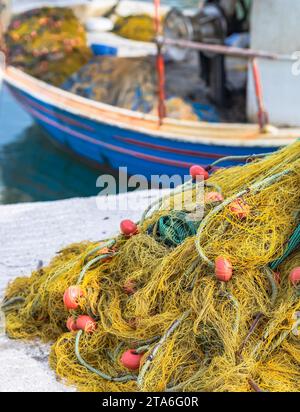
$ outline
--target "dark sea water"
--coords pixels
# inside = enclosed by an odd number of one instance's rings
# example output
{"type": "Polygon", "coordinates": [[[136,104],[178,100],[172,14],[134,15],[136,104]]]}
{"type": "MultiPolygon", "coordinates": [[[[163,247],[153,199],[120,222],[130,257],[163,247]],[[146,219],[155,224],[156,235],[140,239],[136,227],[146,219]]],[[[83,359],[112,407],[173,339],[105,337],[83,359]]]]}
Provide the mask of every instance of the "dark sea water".
{"type": "Polygon", "coordinates": [[[31,119],[15,101],[6,88],[2,89],[0,96],[0,203],[4,204],[19,202],[53,200],[68,198],[76,196],[88,196],[97,194],[99,190],[96,186],[96,179],[102,171],[96,171],[79,162],[77,159],[55,147],[41,128],[33,123],[31,119]]]}
{"type": "MultiPolygon", "coordinates": [[[[109,172],[105,169],[97,171],[80,162],[69,154],[63,152],[55,147],[41,128],[37,126],[13,98],[4,86],[0,92],[0,204],[34,201],[41,201],[63,199],[78,196],[88,196],[95,195],[100,191],[96,186],[96,180],[99,174],[109,172]]],[[[163,3],[189,6],[198,2],[194,0],[176,1],[170,0],[163,3]]],[[[28,2],[37,4],[39,0],[33,0],[28,2]]],[[[14,4],[22,2],[21,0],[13,0],[14,4]]]]}

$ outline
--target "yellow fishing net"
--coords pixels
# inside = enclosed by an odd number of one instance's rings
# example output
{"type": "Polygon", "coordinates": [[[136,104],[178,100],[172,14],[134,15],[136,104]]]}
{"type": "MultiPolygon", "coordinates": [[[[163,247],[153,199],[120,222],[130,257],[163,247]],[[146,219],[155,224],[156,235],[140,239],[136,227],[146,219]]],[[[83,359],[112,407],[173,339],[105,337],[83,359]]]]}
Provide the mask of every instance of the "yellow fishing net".
{"type": "Polygon", "coordinates": [[[138,41],[150,42],[154,40],[155,36],[155,27],[154,20],[151,16],[144,14],[136,15],[124,17],[119,16],[116,21],[114,27],[113,31],[120,36],[130,39],[138,41]]]}
{"type": "Polygon", "coordinates": [[[269,268],[272,262],[282,256],[300,222],[300,140],[292,145],[262,159],[257,159],[246,165],[216,170],[204,184],[205,193],[216,191],[222,194],[224,201],[204,204],[204,217],[195,219],[200,203],[197,199],[198,185],[190,182],[185,185],[184,193],[194,194],[182,208],[182,192],[177,191],[169,197],[163,199],[146,212],[138,226],[138,234],[128,237],[120,235],[106,244],[85,243],[72,245],[60,252],[47,267],[37,270],[28,278],[18,278],[8,286],[3,306],[7,322],[7,334],[13,338],[28,339],[37,338],[54,342],[49,362],[59,377],[85,391],[300,391],[300,339],[299,335],[300,315],[299,284],[293,284],[289,278],[291,270],[300,266],[300,248],[296,246],[275,272],[269,268]],[[70,314],[75,318],[85,313],[96,321],[97,327],[93,333],[67,332],[66,322],[70,314]],[[220,282],[215,275],[215,258],[223,255],[233,266],[233,277],[227,282],[220,282]],[[69,311],[64,306],[63,299],[64,291],[72,285],[79,285],[84,294],[79,300],[77,309],[69,311]],[[121,361],[122,354],[131,348],[143,355],[139,370],[129,371],[121,361]],[[247,206],[248,213],[242,219],[231,206],[237,198],[247,206]],[[171,206],[171,210],[166,209],[166,201],[171,206]]]}

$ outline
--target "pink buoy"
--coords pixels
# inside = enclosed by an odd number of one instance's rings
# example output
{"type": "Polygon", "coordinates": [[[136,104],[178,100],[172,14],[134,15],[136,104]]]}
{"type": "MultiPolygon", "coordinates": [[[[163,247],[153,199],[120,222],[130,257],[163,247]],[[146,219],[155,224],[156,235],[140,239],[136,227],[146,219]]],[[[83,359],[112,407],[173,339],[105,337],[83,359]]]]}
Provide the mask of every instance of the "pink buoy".
{"type": "Polygon", "coordinates": [[[209,174],[202,166],[198,165],[194,165],[190,167],[189,173],[193,180],[199,180],[201,179],[206,180],[209,178],[209,174]]]}
{"type": "Polygon", "coordinates": [[[76,325],[76,321],[74,317],[69,317],[67,320],[66,325],[69,331],[74,332],[72,331],[76,331],[78,330],[76,325]]]}
{"type": "Polygon", "coordinates": [[[63,299],[64,304],[66,308],[70,310],[74,310],[78,308],[79,304],[79,300],[84,294],[82,290],[79,286],[69,286],[71,287],[67,288],[64,294],[63,299]]]}
{"type": "Polygon", "coordinates": [[[128,219],[126,220],[121,221],[120,228],[122,234],[129,237],[130,236],[137,234],[138,230],[137,225],[132,221],[128,219]]]}
{"type": "Polygon", "coordinates": [[[295,267],[291,272],[289,276],[289,278],[291,282],[295,287],[300,285],[300,267],[295,267]]]}
{"type": "Polygon", "coordinates": [[[91,316],[86,315],[82,315],[78,317],[76,322],[76,326],[78,330],[82,330],[87,333],[93,333],[95,330],[97,325],[95,320],[90,317],[91,316]]]}
{"type": "Polygon", "coordinates": [[[121,364],[125,367],[130,370],[135,370],[139,369],[143,355],[138,353],[133,349],[130,349],[123,353],[123,354],[120,360],[121,364]]]}
{"type": "Polygon", "coordinates": [[[218,280],[222,281],[223,282],[227,282],[232,278],[232,274],[233,270],[231,262],[226,258],[224,256],[220,256],[216,258],[215,263],[215,274],[218,280]]]}

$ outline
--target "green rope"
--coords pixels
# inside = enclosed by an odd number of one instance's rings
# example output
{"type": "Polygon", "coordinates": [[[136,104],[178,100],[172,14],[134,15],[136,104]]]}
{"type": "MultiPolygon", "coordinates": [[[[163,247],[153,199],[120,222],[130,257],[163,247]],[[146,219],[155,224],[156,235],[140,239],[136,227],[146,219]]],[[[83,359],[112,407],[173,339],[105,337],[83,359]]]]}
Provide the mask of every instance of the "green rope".
{"type": "Polygon", "coordinates": [[[210,164],[207,168],[208,169],[212,168],[223,162],[234,160],[243,160],[245,161],[249,159],[249,160],[261,158],[274,154],[275,153],[268,152],[270,153],[255,154],[251,155],[231,156],[223,157],[210,164]]]}
{"type": "MultiPolygon", "coordinates": [[[[107,254],[102,254],[96,257],[90,261],[85,265],[81,271],[77,281],[77,285],[79,285],[82,281],[85,275],[89,268],[93,266],[94,264],[98,262],[114,255],[114,253],[105,253],[107,254]]],[[[108,248],[112,246],[117,242],[114,239],[98,246],[90,252],[87,256],[89,256],[94,252],[100,250],[104,248],[108,248]]]]}
{"type": "Polygon", "coordinates": [[[227,298],[232,304],[235,307],[236,311],[236,315],[233,329],[234,333],[238,334],[240,323],[240,307],[238,301],[232,294],[225,290],[221,290],[220,295],[227,298]]]}
{"type": "Polygon", "coordinates": [[[153,233],[153,234],[157,241],[161,241],[167,246],[177,246],[183,243],[186,238],[196,235],[197,229],[199,222],[195,222],[189,219],[188,215],[184,212],[178,212],[174,211],[168,215],[161,217],[154,226],[148,228],[148,233],[153,233]]]}
{"type": "MultiPolygon", "coordinates": [[[[160,339],[161,336],[159,335],[157,335],[153,337],[145,340],[145,339],[139,342],[139,347],[144,346],[146,346],[156,342],[160,339]]],[[[136,343],[136,340],[135,341],[136,343]]]]}
{"type": "Polygon", "coordinates": [[[90,256],[94,254],[96,252],[103,249],[104,248],[110,248],[115,245],[116,241],[115,239],[110,239],[112,240],[108,240],[103,243],[103,241],[97,246],[94,248],[88,253],[87,254],[85,258],[86,259],[90,256]]]}
{"type": "Polygon", "coordinates": [[[115,377],[110,376],[104,373],[90,365],[84,360],[80,354],[79,343],[80,345],[80,339],[82,335],[83,331],[81,330],[77,332],[77,333],[75,341],[75,352],[78,362],[87,369],[91,372],[96,374],[102,378],[109,381],[114,382],[124,382],[124,383],[132,380],[136,380],[136,376],[132,375],[126,375],[115,377]]]}
{"type": "Polygon", "coordinates": [[[137,383],[139,388],[143,387],[142,386],[145,375],[146,374],[158,352],[168,339],[173,333],[189,315],[191,311],[187,310],[189,311],[184,312],[180,318],[175,320],[167,330],[156,345],[154,346],[141,369],[137,379],[137,383]]]}
{"type": "Polygon", "coordinates": [[[218,185],[216,183],[208,182],[204,182],[204,186],[206,187],[215,189],[217,192],[221,194],[222,192],[222,188],[218,185]]]}
{"type": "Polygon", "coordinates": [[[292,333],[293,333],[293,331],[298,329],[300,325],[300,319],[298,319],[293,326],[294,327],[290,330],[287,330],[281,333],[275,342],[271,345],[271,349],[270,349],[272,352],[283,343],[286,338],[292,333]]]}
{"type": "Polygon", "coordinates": [[[25,302],[25,298],[24,297],[16,296],[17,297],[13,297],[10,299],[2,302],[1,309],[1,310],[5,310],[6,308],[11,306],[12,305],[19,304],[17,303],[21,304],[25,302]]]}
{"type": "Polygon", "coordinates": [[[173,189],[171,193],[168,194],[161,197],[150,204],[144,212],[139,222],[140,225],[144,222],[148,215],[150,211],[154,208],[158,211],[163,203],[163,201],[169,198],[170,199],[180,192],[184,192],[191,189],[191,188],[195,186],[195,183],[190,179],[182,185],[179,186],[173,189]]]}
{"type": "Polygon", "coordinates": [[[278,259],[271,263],[270,267],[273,271],[300,245],[300,223],[289,240],[288,243],[287,247],[283,255],[278,259]]]}
{"type": "Polygon", "coordinates": [[[266,266],[265,271],[266,275],[271,285],[272,290],[271,301],[272,306],[274,305],[278,295],[278,290],[275,279],[274,278],[274,273],[267,267],[266,266]]]}
{"type": "Polygon", "coordinates": [[[6,302],[2,304],[0,310],[4,313],[10,312],[13,311],[18,310],[24,305],[25,299],[21,297],[15,297],[6,302]]]}
{"type": "Polygon", "coordinates": [[[146,345],[142,346],[136,349],[135,352],[135,353],[140,354],[142,354],[148,351],[150,347],[150,345],[146,345]]]}
{"type": "MultiPolygon", "coordinates": [[[[279,346],[280,346],[285,339],[295,330],[299,328],[300,324],[300,319],[298,319],[295,323],[292,328],[284,331],[280,334],[276,341],[272,344],[271,349],[267,350],[273,351],[279,346]]],[[[267,339],[269,336],[270,332],[268,329],[264,334],[262,338],[256,345],[253,350],[251,354],[253,356],[257,354],[263,344],[267,339]]]]}

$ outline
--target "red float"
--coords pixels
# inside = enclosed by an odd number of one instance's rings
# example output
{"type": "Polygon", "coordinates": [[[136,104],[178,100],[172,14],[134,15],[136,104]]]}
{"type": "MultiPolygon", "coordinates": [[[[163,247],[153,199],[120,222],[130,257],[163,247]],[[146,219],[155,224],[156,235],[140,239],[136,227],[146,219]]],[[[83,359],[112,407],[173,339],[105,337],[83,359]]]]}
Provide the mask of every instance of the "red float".
{"type": "Polygon", "coordinates": [[[77,329],[82,330],[87,333],[91,333],[95,331],[97,325],[96,321],[89,316],[87,315],[82,315],[77,318],[76,325],[77,329]]]}
{"type": "Polygon", "coordinates": [[[230,203],[229,208],[230,212],[234,215],[240,219],[243,219],[247,217],[250,213],[250,206],[241,198],[239,198],[230,203]]]}
{"type": "Polygon", "coordinates": [[[135,370],[139,369],[143,355],[138,353],[133,349],[130,349],[123,353],[123,354],[120,360],[121,364],[125,367],[130,370],[135,370]]]}
{"type": "Polygon", "coordinates": [[[69,286],[71,287],[67,288],[64,294],[63,299],[65,307],[70,310],[74,310],[78,308],[79,304],[79,300],[84,294],[82,290],[79,286],[69,286]]]}
{"type": "Polygon", "coordinates": [[[189,173],[193,180],[202,180],[200,179],[206,180],[209,178],[209,174],[204,168],[199,165],[194,165],[190,167],[189,173]]]}
{"type": "Polygon", "coordinates": [[[76,321],[74,317],[69,317],[67,320],[66,325],[69,331],[76,331],[78,330],[76,325],[76,321]]]}
{"type": "Polygon", "coordinates": [[[291,282],[294,286],[299,286],[300,282],[300,267],[295,267],[291,272],[289,276],[289,278],[291,282]]]}
{"type": "Polygon", "coordinates": [[[232,274],[233,270],[231,262],[226,258],[224,256],[220,256],[216,258],[215,263],[215,274],[218,280],[225,282],[227,282],[232,278],[232,274]]]}
{"type": "Polygon", "coordinates": [[[120,227],[121,233],[128,237],[137,234],[138,230],[137,225],[132,221],[128,219],[127,220],[123,220],[120,225],[120,227]]]}
{"type": "Polygon", "coordinates": [[[224,198],[221,193],[215,192],[209,192],[205,194],[205,198],[204,199],[206,204],[217,202],[223,202],[224,200],[224,198]]]}

